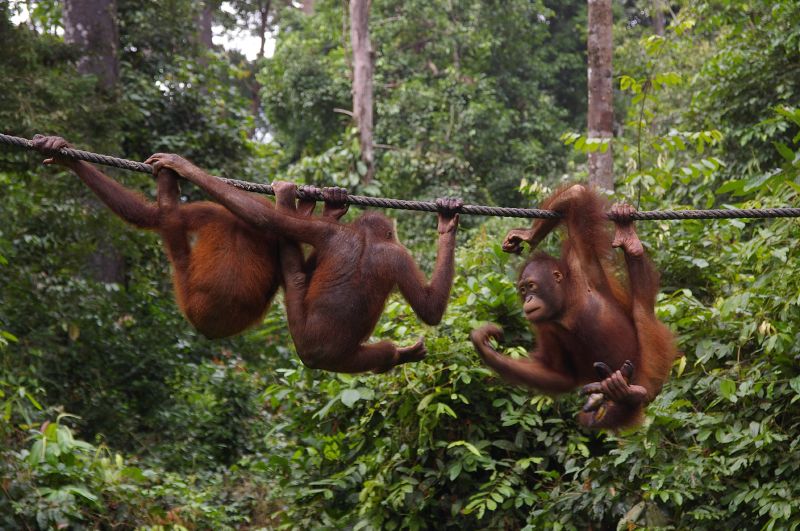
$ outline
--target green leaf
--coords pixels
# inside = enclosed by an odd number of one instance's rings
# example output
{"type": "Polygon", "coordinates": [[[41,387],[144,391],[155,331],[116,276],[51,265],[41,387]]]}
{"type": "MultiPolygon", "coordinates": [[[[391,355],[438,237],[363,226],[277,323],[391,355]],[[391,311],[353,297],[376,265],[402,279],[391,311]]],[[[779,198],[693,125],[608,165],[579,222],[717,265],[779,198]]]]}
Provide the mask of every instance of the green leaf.
{"type": "Polygon", "coordinates": [[[789,385],[791,389],[795,391],[799,396],[800,394],[800,376],[795,377],[790,380],[789,381],[789,385]]]}
{"type": "Polygon", "coordinates": [[[69,492],[80,496],[90,501],[94,502],[98,502],[98,497],[88,491],[85,487],[73,485],[68,485],[63,489],[69,492]]]}
{"type": "Polygon", "coordinates": [[[779,141],[774,141],[773,144],[782,157],[788,162],[792,163],[794,161],[795,155],[793,151],[785,144],[779,141]]]}
{"type": "Polygon", "coordinates": [[[447,449],[453,448],[459,446],[463,446],[470,452],[479,457],[482,455],[481,453],[475,446],[468,442],[463,440],[458,440],[460,441],[455,441],[447,445],[447,449]]]}
{"type": "Polygon", "coordinates": [[[340,397],[341,402],[346,406],[351,408],[361,397],[361,395],[359,391],[355,389],[348,389],[343,391],[340,397]]]}
{"type": "Polygon", "coordinates": [[[451,466],[449,470],[448,475],[450,481],[454,481],[460,474],[462,470],[462,461],[455,461],[451,466]]]}
{"type": "Polygon", "coordinates": [[[333,398],[326,403],[326,405],[316,412],[314,414],[312,418],[325,418],[332,407],[336,402],[338,398],[333,398]]]}
{"type": "Polygon", "coordinates": [[[37,409],[41,411],[44,409],[39,402],[35,399],[33,395],[26,391],[25,396],[33,406],[37,409]]]}
{"type": "Polygon", "coordinates": [[[120,472],[121,475],[134,481],[139,482],[143,482],[147,479],[143,472],[141,468],[135,467],[124,467],[120,472]]]}
{"type": "Polygon", "coordinates": [[[736,401],[736,395],[735,397],[736,387],[736,383],[732,380],[728,379],[724,379],[720,381],[719,387],[721,395],[725,398],[731,401],[736,401]]]}
{"type": "Polygon", "coordinates": [[[632,87],[635,82],[635,80],[631,77],[626,75],[622,75],[620,78],[620,90],[624,91],[627,90],[632,87]]]}
{"type": "Polygon", "coordinates": [[[417,407],[417,412],[421,412],[425,410],[434,398],[442,393],[439,392],[434,392],[425,396],[419,403],[417,407]]]}

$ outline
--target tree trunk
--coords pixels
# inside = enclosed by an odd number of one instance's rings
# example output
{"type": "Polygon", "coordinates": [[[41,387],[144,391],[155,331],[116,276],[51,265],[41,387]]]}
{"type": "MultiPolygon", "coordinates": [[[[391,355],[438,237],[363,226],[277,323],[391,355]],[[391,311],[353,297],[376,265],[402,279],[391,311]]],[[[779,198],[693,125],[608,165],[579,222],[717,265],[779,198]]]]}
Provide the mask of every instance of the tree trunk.
{"type": "Polygon", "coordinates": [[[370,0],[350,0],[351,42],[353,53],[353,83],[352,87],[353,101],[353,115],[358,128],[361,151],[361,159],[367,167],[367,171],[362,180],[365,184],[370,182],[374,175],[373,132],[373,51],[369,37],[369,16],[370,0]]]}
{"type": "MultiPolygon", "coordinates": [[[[83,74],[96,75],[99,89],[113,99],[115,94],[119,79],[119,65],[118,54],[119,38],[116,17],[116,0],[65,0],[63,8],[63,20],[65,31],[65,41],[78,47],[82,52],[78,64],[78,71],[83,74]]],[[[126,270],[124,257],[114,246],[106,230],[99,229],[95,251],[89,257],[87,266],[90,276],[97,281],[121,284],[125,282],[126,270]]],[[[97,199],[93,197],[89,201],[89,207],[96,213],[104,208],[97,199]]],[[[107,139],[96,139],[101,142],[107,139]]]]}
{"type": "Polygon", "coordinates": [[[269,15],[271,7],[271,0],[259,0],[259,27],[260,47],[254,65],[252,77],[252,93],[251,108],[254,120],[254,126],[248,134],[249,138],[253,138],[259,126],[261,114],[261,109],[260,92],[261,86],[256,78],[258,66],[265,55],[265,51],[266,39],[269,28],[269,15]]]}
{"type": "MultiPolygon", "coordinates": [[[[203,67],[209,66],[209,58],[208,54],[213,48],[213,28],[214,14],[219,5],[218,0],[204,0],[195,15],[195,22],[197,29],[196,33],[194,37],[197,48],[197,63],[203,67]]],[[[207,88],[204,84],[198,88],[203,95],[207,94],[207,88]]]]}
{"type": "Polygon", "coordinates": [[[263,58],[265,53],[266,36],[269,28],[268,20],[271,7],[271,0],[261,0],[259,3],[259,7],[260,23],[259,28],[260,46],[257,58],[258,61],[263,58]]]}
{"type": "Polygon", "coordinates": [[[611,141],[613,133],[612,47],[612,0],[588,0],[588,135],[590,139],[602,139],[608,142],[608,149],[603,153],[599,151],[589,153],[588,162],[590,184],[609,190],[614,190],[613,159],[611,141]]]}
{"type": "Polygon", "coordinates": [[[198,15],[198,32],[197,36],[198,42],[202,47],[202,53],[211,50],[213,46],[213,33],[212,28],[215,10],[217,6],[215,0],[205,0],[201,10],[198,15]]]}
{"type": "Polygon", "coordinates": [[[665,30],[665,17],[664,8],[662,4],[662,0],[652,0],[652,18],[654,29],[654,33],[659,36],[664,36],[665,30]]]}
{"type": "Polygon", "coordinates": [[[65,0],[63,8],[63,21],[65,29],[65,41],[76,46],[82,50],[82,56],[78,63],[79,73],[97,75],[99,85],[105,90],[110,91],[115,88],[119,79],[119,63],[117,54],[119,39],[116,21],[116,0],[65,0]]]}
{"type": "Polygon", "coordinates": [[[301,7],[303,11],[306,15],[310,15],[314,13],[314,8],[315,0],[302,0],[302,4],[301,7]]]}

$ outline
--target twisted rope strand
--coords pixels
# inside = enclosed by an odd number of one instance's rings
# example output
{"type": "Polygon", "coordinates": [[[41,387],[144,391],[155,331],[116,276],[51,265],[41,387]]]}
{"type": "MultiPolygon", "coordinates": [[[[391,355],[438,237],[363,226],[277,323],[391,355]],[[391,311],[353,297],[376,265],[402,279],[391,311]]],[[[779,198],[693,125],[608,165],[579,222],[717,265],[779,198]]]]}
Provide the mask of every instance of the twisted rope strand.
{"type": "MultiPolygon", "coordinates": [[[[668,210],[635,212],[629,218],[635,220],[729,219],[734,218],[767,218],[800,217],[800,208],[781,207],[783,208],[692,210],[668,210]]],[[[505,217],[554,219],[562,217],[559,213],[549,210],[471,205],[463,205],[459,212],[472,215],[505,217]]],[[[354,195],[348,195],[347,203],[357,206],[435,212],[439,211],[437,204],[431,201],[416,201],[354,195]]],[[[138,162],[70,148],[62,148],[59,153],[65,157],[138,172],[152,174],[153,170],[151,165],[138,162]]],[[[239,180],[216,177],[227,184],[246,191],[274,195],[273,187],[268,184],[262,184],[239,180]]],[[[30,150],[35,150],[31,141],[27,139],[8,135],[0,134],[0,144],[4,144],[30,150]]],[[[313,188],[297,191],[297,197],[303,199],[314,199],[319,201],[323,200],[321,188],[313,188]]],[[[609,219],[618,219],[608,215],[609,219]]]]}

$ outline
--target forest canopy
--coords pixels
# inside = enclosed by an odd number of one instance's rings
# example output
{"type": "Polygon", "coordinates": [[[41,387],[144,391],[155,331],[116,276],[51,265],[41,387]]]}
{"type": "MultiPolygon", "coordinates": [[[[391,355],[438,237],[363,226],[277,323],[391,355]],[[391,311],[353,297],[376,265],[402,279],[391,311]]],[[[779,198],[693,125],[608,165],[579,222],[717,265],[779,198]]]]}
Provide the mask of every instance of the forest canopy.
{"type": "MultiPolygon", "coordinates": [[[[522,259],[501,252],[502,237],[518,220],[462,216],[457,242],[455,283],[440,326],[423,325],[400,295],[392,296],[373,335],[405,345],[424,335],[429,357],[380,375],[338,375],[304,367],[294,350],[282,304],[275,302],[262,323],[234,339],[207,340],[183,319],[171,293],[169,264],[156,235],[128,227],[102,206],[71,172],[42,166],[40,155],[2,146],[0,161],[0,528],[243,529],[591,529],[792,529],[800,523],[800,226],[795,218],[639,222],[638,233],[662,275],[656,313],[675,333],[681,353],[662,392],[647,408],[644,426],[619,433],[585,431],[574,418],[583,401],[577,394],[555,399],[505,384],[483,364],[469,341],[469,330],[490,320],[504,327],[506,353],[523,356],[535,340],[522,314],[514,283],[522,259]]],[[[368,181],[352,111],[352,64],[347,2],[243,0],[220,2],[102,0],[104,16],[84,14],[85,0],[0,2],[0,132],[28,138],[38,133],[61,135],[79,148],[143,161],[155,152],[178,153],[215,175],[266,183],[279,179],[317,186],[341,186],[357,194],[424,200],[455,195],[472,204],[533,207],[560,184],[588,179],[587,154],[605,148],[587,136],[587,4],[571,0],[372,0],[369,20],[374,60],[374,178],[368,181]],[[212,40],[212,35],[249,35],[262,45],[255,60],[212,40]],[[111,31],[90,62],[76,43],[87,20],[96,34],[111,31]]],[[[614,196],[642,209],[800,206],[800,4],[790,0],[747,2],[628,0],[613,2],[614,196]]],[[[430,274],[436,254],[434,214],[387,211],[416,260],[430,274]]],[[[152,199],[156,183],[147,175],[110,169],[107,174],[152,199]]],[[[199,188],[184,186],[183,195],[191,201],[204,198],[199,188]]]]}

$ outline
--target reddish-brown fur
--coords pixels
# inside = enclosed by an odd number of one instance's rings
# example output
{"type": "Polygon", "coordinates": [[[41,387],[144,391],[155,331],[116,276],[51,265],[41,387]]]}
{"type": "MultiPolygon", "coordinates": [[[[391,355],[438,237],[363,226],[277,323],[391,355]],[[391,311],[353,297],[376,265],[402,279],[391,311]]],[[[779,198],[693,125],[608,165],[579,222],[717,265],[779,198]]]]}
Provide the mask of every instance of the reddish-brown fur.
{"type": "MultiPolygon", "coordinates": [[[[156,229],[161,235],[173,266],[173,278],[177,303],[188,319],[201,333],[210,338],[219,338],[234,335],[261,321],[281,281],[278,259],[278,241],[272,233],[256,230],[219,205],[208,201],[180,207],[179,218],[183,220],[184,228],[171,229],[163,225],[156,229]],[[188,257],[177,256],[186,252],[166,243],[171,239],[191,237],[195,242],[188,252],[188,257]]],[[[265,205],[272,204],[264,200],[265,205]]]]}
{"type": "MultiPolygon", "coordinates": [[[[190,322],[204,335],[212,339],[236,334],[261,320],[281,282],[278,255],[278,240],[274,233],[255,228],[242,220],[222,206],[208,201],[180,205],[177,177],[170,169],[158,173],[158,194],[156,203],[149,202],[141,195],[125,188],[87,163],[54,157],[48,163],[56,162],[72,169],[115,214],[137,227],[158,232],[162,238],[166,252],[173,266],[173,281],[177,303],[190,322]]],[[[33,144],[44,153],[51,153],[68,144],[60,137],[36,137],[33,144]]],[[[265,208],[272,208],[272,202],[253,196],[265,208]]]]}
{"type": "MultiPolygon", "coordinates": [[[[516,360],[498,354],[488,343],[489,338],[500,338],[502,333],[497,326],[487,325],[472,332],[472,340],[484,360],[506,380],[552,394],[564,393],[584,385],[584,393],[592,395],[579,416],[580,423],[593,428],[619,428],[640,423],[643,406],[659,393],[677,353],[672,334],[656,317],[654,311],[659,275],[643,251],[630,222],[618,223],[616,237],[613,241],[605,215],[606,203],[597,193],[582,186],[561,188],[543,203],[542,208],[555,210],[565,215],[562,220],[539,220],[529,229],[513,229],[503,242],[506,251],[518,251],[523,240],[535,247],[552,230],[563,223],[567,228],[560,259],[537,252],[527,261],[520,272],[519,286],[526,316],[536,329],[539,347],[529,354],[529,360],[516,360]],[[624,249],[629,286],[623,286],[616,276],[611,243],[624,249]],[[611,372],[604,367],[594,367],[597,361],[619,370],[611,372]],[[626,359],[633,363],[633,377],[629,366],[622,368],[626,359]],[[595,381],[600,370],[602,381],[595,381]]],[[[632,211],[628,206],[615,206],[616,210],[632,211]]]]}
{"type": "Polygon", "coordinates": [[[328,218],[308,218],[293,212],[295,188],[291,183],[274,183],[279,209],[267,208],[247,194],[221,183],[184,159],[172,154],[155,154],[150,160],[155,169],[169,168],[204,189],[215,199],[252,225],[262,230],[273,230],[287,238],[312,245],[315,251],[315,269],[311,270],[305,265],[300,249],[294,244],[282,244],[280,256],[285,283],[285,296],[289,326],[299,355],[307,366],[338,372],[386,371],[399,364],[422,359],[427,354],[422,340],[409,347],[399,348],[389,341],[365,344],[375,326],[391,291],[397,287],[423,321],[430,324],[437,324],[445,311],[454,274],[454,256],[458,201],[441,199],[445,211],[439,214],[439,247],[431,283],[427,284],[422,273],[404,246],[397,241],[392,221],[378,213],[367,213],[347,225],[328,218]]]}

